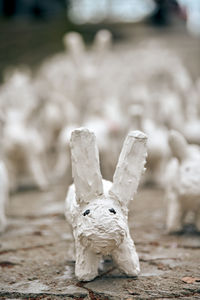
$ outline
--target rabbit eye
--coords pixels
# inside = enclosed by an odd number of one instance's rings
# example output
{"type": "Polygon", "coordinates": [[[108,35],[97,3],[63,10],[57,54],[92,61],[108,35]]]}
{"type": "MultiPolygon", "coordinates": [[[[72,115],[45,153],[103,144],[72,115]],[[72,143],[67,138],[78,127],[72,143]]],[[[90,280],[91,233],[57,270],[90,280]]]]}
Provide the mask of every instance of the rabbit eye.
{"type": "Polygon", "coordinates": [[[116,212],[114,208],[112,208],[108,210],[110,211],[110,212],[114,214],[116,214],[116,212]]]}
{"type": "Polygon", "coordinates": [[[89,214],[90,213],[90,209],[87,209],[83,214],[83,216],[85,216],[89,214]]]}

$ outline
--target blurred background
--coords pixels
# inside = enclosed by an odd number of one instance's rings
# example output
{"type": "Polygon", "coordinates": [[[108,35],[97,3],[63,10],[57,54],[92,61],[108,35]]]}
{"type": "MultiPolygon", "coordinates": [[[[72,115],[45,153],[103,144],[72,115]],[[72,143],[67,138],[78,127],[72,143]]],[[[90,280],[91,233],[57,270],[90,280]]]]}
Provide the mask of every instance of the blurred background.
{"type": "Polygon", "coordinates": [[[177,48],[185,59],[191,61],[192,69],[192,75],[198,76],[199,65],[193,57],[193,53],[199,56],[199,41],[194,39],[200,36],[200,4],[198,0],[154,0],[127,0],[123,1],[115,0],[50,0],[0,0],[0,77],[2,81],[2,72],[9,66],[23,65],[27,64],[34,68],[46,57],[64,49],[62,41],[63,34],[70,31],[76,31],[81,33],[86,43],[90,43],[98,29],[103,28],[110,29],[114,37],[114,42],[119,43],[131,41],[145,40],[155,36],[161,39],[170,39],[170,46],[177,48]]]}
{"type": "Polygon", "coordinates": [[[2,147],[12,187],[15,191],[21,184],[19,174],[28,173],[40,188],[67,174],[71,178],[69,150],[69,138],[72,129],[81,126],[86,126],[96,133],[102,158],[102,172],[105,179],[111,179],[124,138],[130,129],[139,129],[144,131],[150,136],[148,165],[149,177],[145,180],[161,185],[160,176],[170,157],[167,139],[168,130],[173,129],[180,131],[190,143],[200,144],[200,95],[200,1],[174,0],[63,0],[0,0],[0,108],[5,120],[2,120],[2,141],[7,140],[2,147]],[[25,140],[34,150],[32,156],[27,154],[30,150],[25,145],[25,140]],[[49,174],[49,165],[55,169],[54,174],[49,174]],[[20,165],[16,161],[24,160],[20,165]],[[30,160],[35,161],[31,165],[30,160]]]}

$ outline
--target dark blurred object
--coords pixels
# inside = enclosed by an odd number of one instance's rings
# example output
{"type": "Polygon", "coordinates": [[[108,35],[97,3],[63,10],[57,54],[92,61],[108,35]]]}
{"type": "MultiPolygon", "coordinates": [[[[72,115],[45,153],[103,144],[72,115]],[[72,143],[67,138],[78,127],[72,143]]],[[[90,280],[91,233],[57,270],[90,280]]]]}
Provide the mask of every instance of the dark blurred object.
{"type": "Polygon", "coordinates": [[[163,26],[168,25],[171,23],[171,19],[174,14],[178,14],[179,12],[179,6],[176,0],[154,0],[155,4],[156,4],[156,8],[151,18],[152,23],[159,26],[163,26]]]}
{"type": "Polygon", "coordinates": [[[110,0],[99,1],[89,0],[72,0],[71,3],[69,11],[68,10],[70,20],[74,23],[79,25],[80,24],[84,24],[117,23],[136,23],[141,22],[145,19],[152,14],[156,6],[153,0],[126,0],[122,1],[110,0]]]}
{"type": "Polygon", "coordinates": [[[3,0],[2,3],[2,12],[5,17],[10,17],[14,15],[16,11],[16,0],[3,0]]]}
{"type": "MultiPolygon", "coordinates": [[[[65,3],[62,7],[62,1],[56,0],[58,1],[49,0],[49,7],[47,12],[45,4],[48,4],[46,0],[37,1],[33,0],[16,0],[16,6],[15,10],[9,7],[8,11],[5,16],[5,8],[3,12],[3,1],[0,0],[0,84],[3,79],[3,74],[6,69],[26,65],[30,66],[34,69],[47,57],[63,50],[62,37],[66,32],[71,30],[71,24],[66,16],[65,3]],[[56,11],[52,11],[54,4],[51,6],[53,2],[58,4],[58,8],[56,11]],[[22,2],[32,4],[28,6],[17,6],[22,4],[22,2]]],[[[11,0],[5,0],[7,6],[11,0]]]]}
{"type": "Polygon", "coordinates": [[[2,15],[5,17],[16,17],[14,16],[26,17],[41,18],[48,17],[56,15],[60,13],[65,13],[67,8],[69,4],[69,0],[15,0],[0,0],[0,15],[2,15]]]}

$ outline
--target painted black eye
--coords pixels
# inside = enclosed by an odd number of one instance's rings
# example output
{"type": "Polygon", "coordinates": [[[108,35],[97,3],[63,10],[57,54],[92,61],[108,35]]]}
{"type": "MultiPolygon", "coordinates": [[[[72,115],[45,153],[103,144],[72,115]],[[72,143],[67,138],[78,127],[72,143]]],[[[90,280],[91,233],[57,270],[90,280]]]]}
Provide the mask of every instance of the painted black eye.
{"type": "Polygon", "coordinates": [[[116,214],[116,213],[115,209],[112,208],[108,210],[110,211],[110,212],[114,214],[116,214]]]}
{"type": "Polygon", "coordinates": [[[83,214],[83,216],[85,216],[89,214],[90,213],[90,209],[87,209],[83,214]]]}

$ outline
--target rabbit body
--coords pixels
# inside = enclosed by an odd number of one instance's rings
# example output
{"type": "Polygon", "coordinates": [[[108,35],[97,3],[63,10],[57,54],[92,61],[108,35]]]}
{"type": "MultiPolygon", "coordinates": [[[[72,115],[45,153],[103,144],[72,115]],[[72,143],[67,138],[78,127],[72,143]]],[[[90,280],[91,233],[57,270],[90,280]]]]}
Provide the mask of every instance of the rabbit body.
{"type": "Polygon", "coordinates": [[[113,179],[113,183],[102,179],[100,172],[97,150],[93,133],[86,129],[79,129],[72,132],[71,144],[72,164],[72,171],[74,179],[74,184],[70,186],[68,192],[65,203],[65,214],[67,221],[71,224],[75,241],[76,257],[75,274],[78,279],[82,281],[88,281],[94,279],[98,274],[98,266],[103,255],[111,255],[113,259],[120,269],[129,276],[137,276],[140,271],[139,261],[133,241],[130,235],[128,224],[128,202],[132,199],[138,185],[140,176],[144,168],[146,153],[146,136],[135,133],[129,135],[125,141],[113,179]]]}
{"type": "Polygon", "coordinates": [[[0,162],[0,232],[3,232],[5,229],[7,221],[6,220],[5,210],[8,199],[9,189],[8,181],[8,177],[6,169],[4,164],[1,160],[0,162]]]}
{"type": "Polygon", "coordinates": [[[166,173],[167,183],[167,187],[166,192],[168,209],[167,212],[167,221],[166,225],[168,232],[173,232],[177,231],[182,230],[185,218],[188,213],[192,212],[194,216],[194,222],[200,231],[200,184],[199,186],[200,178],[200,150],[198,146],[192,145],[188,145],[186,141],[182,135],[175,131],[171,131],[169,138],[169,143],[175,158],[173,158],[168,167],[166,173]]]}
{"type": "Polygon", "coordinates": [[[21,178],[21,174],[30,175],[34,184],[42,190],[46,189],[48,185],[47,179],[43,167],[43,151],[44,147],[43,142],[39,134],[35,129],[28,126],[21,114],[16,111],[11,111],[7,117],[7,121],[4,127],[3,140],[3,149],[5,153],[5,163],[7,167],[9,178],[10,184],[11,184],[10,188],[13,192],[18,189],[21,178]]]}
{"type": "Polygon", "coordinates": [[[79,205],[76,200],[75,189],[74,184],[70,186],[66,200],[66,206],[65,215],[68,222],[72,225],[75,242],[76,252],[76,265],[75,272],[78,279],[85,281],[91,280],[98,275],[98,268],[100,259],[105,255],[111,255],[121,270],[130,276],[136,276],[140,273],[139,259],[133,242],[130,236],[128,225],[128,219],[127,214],[124,214],[122,207],[117,201],[109,196],[108,192],[112,185],[110,181],[103,180],[104,194],[100,197],[93,200],[87,204],[79,205]]]}

